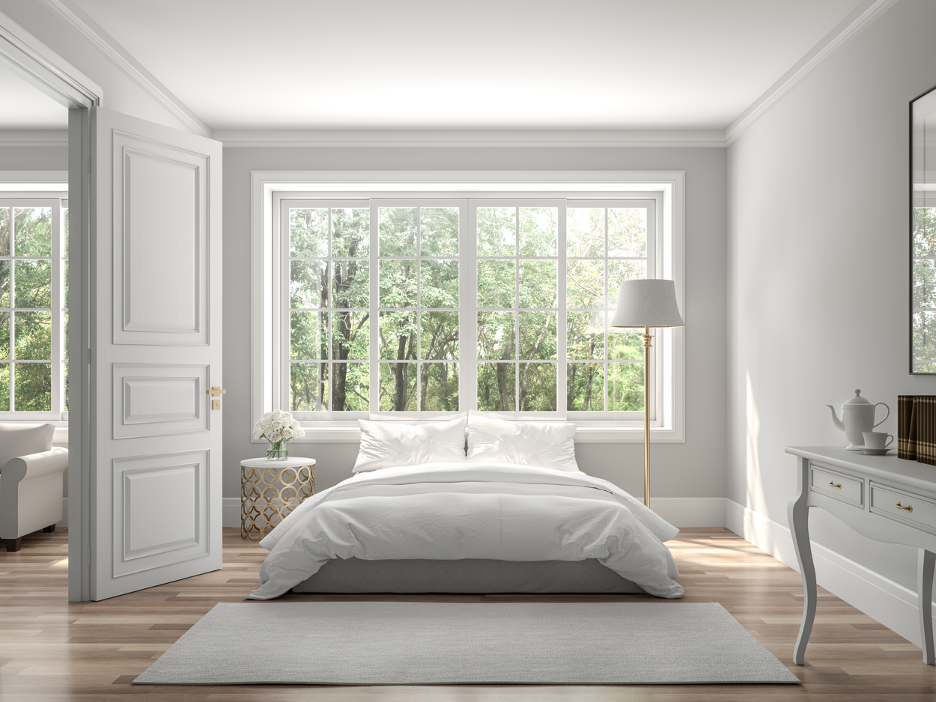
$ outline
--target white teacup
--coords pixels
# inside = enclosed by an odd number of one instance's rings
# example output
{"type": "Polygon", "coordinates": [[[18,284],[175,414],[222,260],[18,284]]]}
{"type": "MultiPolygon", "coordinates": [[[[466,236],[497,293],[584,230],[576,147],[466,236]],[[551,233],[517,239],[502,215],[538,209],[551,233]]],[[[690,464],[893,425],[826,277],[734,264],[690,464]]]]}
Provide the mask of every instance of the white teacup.
{"type": "Polygon", "coordinates": [[[865,448],[874,449],[883,449],[890,445],[895,437],[885,432],[878,432],[872,431],[870,432],[863,432],[863,435],[865,443],[865,448]]]}

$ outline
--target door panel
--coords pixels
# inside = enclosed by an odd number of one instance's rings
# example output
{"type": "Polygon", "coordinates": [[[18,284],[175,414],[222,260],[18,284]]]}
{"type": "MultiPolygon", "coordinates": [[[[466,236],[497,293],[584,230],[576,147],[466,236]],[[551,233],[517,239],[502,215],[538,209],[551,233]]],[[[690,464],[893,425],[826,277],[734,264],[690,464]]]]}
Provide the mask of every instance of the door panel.
{"type": "Polygon", "coordinates": [[[221,386],[221,144],[96,107],[91,113],[96,163],[92,201],[91,340],[91,402],[92,538],[91,599],[99,600],[221,568],[221,410],[211,410],[210,386],[221,386]]]}
{"type": "Polygon", "coordinates": [[[114,135],[114,260],[115,264],[114,291],[115,315],[114,344],[208,344],[208,276],[200,276],[209,247],[208,208],[208,156],[117,131],[114,135]]]}

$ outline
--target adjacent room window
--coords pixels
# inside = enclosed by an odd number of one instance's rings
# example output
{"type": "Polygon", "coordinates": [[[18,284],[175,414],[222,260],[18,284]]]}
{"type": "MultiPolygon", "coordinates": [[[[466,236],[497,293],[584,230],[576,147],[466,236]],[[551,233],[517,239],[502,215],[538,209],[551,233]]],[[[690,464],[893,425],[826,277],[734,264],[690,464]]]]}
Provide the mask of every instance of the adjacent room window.
{"type": "Polygon", "coordinates": [[[465,410],[522,416],[565,417],[587,422],[641,423],[644,409],[644,383],[650,381],[651,419],[661,426],[667,363],[663,363],[668,336],[657,334],[655,376],[645,379],[642,339],[635,331],[609,329],[621,280],[662,276],[662,194],[637,192],[599,199],[490,197],[465,199],[414,197],[333,199],[293,194],[275,195],[276,222],[272,250],[280,275],[273,275],[281,329],[273,338],[273,404],[287,406],[304,422],[352,420],[373,415],[431,418],[465,410]]]}
{"type": "Polygon", "coordinates": [[[0,198],[0,417],[10,419],[63,419],[67,410],[67,200],[60,198],[0,198]]]}

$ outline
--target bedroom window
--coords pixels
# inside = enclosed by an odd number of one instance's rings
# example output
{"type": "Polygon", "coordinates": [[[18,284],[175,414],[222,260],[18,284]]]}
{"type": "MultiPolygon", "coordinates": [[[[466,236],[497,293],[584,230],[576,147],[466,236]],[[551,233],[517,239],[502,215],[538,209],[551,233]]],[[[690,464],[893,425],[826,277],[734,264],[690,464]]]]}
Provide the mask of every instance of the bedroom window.
{"type": "Polygon", "coordinates": [[[558,243],[560,206],[545,204],[508,205],[501,201],[473,203],[477,260],[477,410],[500,412],[556,412],[560,404],[557,394],[559,297],[558,279],[559,267],[558,243]]]}
{"type": "Polygon", "coordinates": [[[0,418],[60,420],[67,416],[67,200],[60,198],[0,198],[0,418]]]}
{"type": "Polygon", "coordinates": [[[645,379],[642,341],[636,332],[608,328],[621,280],[651,277],[674,278],[681,289],[681,207],[682,174],[669,174],[670,181],[546,189],[506,184],[495,187],[421,184],[410,188],[397,184],[293,183],[282,189],[265,185],[255,190],[269,219],[255,220],[254,307],[255,411],[287,406],[313,433],[314,440],[349,440],[359,418],[378,417],[430,420],[469,410],[517,417],[571,419],[592,433],[582,440],[632,441],[642,429],[645,382],[649,383],[651,423],[661,440],[682,441],[682,330],[660,330],[655,336],[653,374],[645,379]]]}

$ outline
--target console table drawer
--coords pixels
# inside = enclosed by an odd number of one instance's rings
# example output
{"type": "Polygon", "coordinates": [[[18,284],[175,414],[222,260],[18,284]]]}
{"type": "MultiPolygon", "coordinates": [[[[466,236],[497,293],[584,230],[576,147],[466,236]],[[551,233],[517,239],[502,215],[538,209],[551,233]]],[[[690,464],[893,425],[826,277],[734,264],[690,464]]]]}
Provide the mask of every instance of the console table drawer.
{"type": "Polygon", "coordinates": [[[815,464],[810,464],[810,490],[825,495],[857,507],[863,507],[863,480],[839,473],[815,464]]]}
{"type": "Polygon", "coordinates": [[[884,486],[871,482],[871,492],[870,507],[872,512],[901,523],[932,533],[936,534],[936,503],[932,500],[901,489],[884,486]]]}

